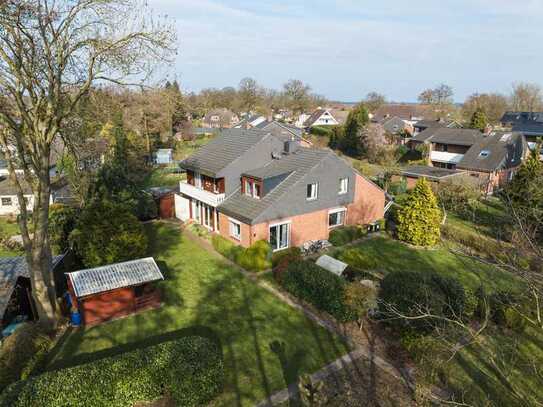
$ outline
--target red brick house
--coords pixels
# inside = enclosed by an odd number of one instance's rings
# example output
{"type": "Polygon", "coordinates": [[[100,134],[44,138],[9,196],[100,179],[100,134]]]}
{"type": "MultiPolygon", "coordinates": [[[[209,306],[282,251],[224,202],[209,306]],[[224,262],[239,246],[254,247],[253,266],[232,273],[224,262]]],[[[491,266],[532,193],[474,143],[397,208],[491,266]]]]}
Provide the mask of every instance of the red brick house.
{"type": "Polygon", "coordinates": [[[180,191],[176,198],[176,216],[185,221],[193,220],[237,243],[247,247],[261,239],[269,241],[275,251],[294,246],[299,246],[310,240],[328,239],[330,230],[343,225],[367,224],[383,218],[385,205],[385,192],[365,178],[331,150],[302,147],[297,141],[283,139],[265,131],[233,129],[225,132],[181,163],[187,171],[187,183],[180,183],[180,191]]]}

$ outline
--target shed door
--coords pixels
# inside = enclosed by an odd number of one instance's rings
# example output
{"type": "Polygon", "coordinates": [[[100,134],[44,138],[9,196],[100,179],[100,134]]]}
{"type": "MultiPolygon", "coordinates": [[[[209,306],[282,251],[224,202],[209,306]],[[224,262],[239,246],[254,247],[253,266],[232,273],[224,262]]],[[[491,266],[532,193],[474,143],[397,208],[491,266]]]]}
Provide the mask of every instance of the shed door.
{"type": "Polygon", "coordinates": [[[176,194],[175,197],[175,214],[177,218],[183,221],[186,221],[190,219],[189,200],[180,195],[176,194]]]}

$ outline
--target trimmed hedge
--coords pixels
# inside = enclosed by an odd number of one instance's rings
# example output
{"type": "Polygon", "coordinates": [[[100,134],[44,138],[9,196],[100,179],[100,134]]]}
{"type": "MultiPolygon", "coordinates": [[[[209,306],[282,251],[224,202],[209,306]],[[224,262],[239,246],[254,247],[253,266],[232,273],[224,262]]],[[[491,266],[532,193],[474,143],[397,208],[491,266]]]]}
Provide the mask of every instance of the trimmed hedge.
{"type": "Polygon", "coordinates": [[[329,235],[329,242],[334,246],[341,246],[349,243],[355,240],[359,239],[367,234],[367,230],[362,226],[344,226],[332,230],[329,235]]]}
{"type": "Polygon", "coordinates": [[[290,263],[281,277],[280,284],[290,293],[312,304],[317,308],[327,312],[340,321],[344,322],[354,320],[355,316],[351,309],[345,304],[345,292],[346,282],[340,277],[318,266],[314,263],[307,261],[299,260],[290,263]]]}
{"type": "Polygon", "coordinates": [[[489,259],[507,261],[507,252],[502,244],[478,232],[455,226],[447,223],[447,224],[441,226],[442,237],[446,239],[459,244],[471,250],[477,254],[485,256],[489,259]]]}
{"type": "Polygon", "coordinates": [[[223,380],[223,361],[219,347],[208,339],[202,337],[192,336],[98,360],[94,362],[56,371],[52,371],[12,385],[0,397],[0,405],[13,407],[38,406],[59,407],[63,406],[110,407],[132,407],[136,402],[157,400],[168,392],[178,406],[198,406],[207,404],[221,391],[223,380]]]}
{"type": "Polygon", "coordinates": [[[316,126],[312,126],[309,130],[309,133],[313,135],[320,136],[330,136],[333,134],[333,130],[329,127],[316,126]]]}
{"type": "Polygon", "coordinates": [[[272,267],[275,268],[287,258],[291,261],[300,260],[302,259],[302,253],[300,247],[292,247],[287,249],[276,252],[272,254],[272,267]]]}
{"type": "Polygon", "coordinates": [[[263,240],[259,240],[247,249],[235,244],[227,239],[219,235],[212,235],[212,244],[216,251],[223,255],[243,268],[247,270],[256,272],[266,270],[272,268],[271,257],[271,249],[269,243],[263,240]]]}

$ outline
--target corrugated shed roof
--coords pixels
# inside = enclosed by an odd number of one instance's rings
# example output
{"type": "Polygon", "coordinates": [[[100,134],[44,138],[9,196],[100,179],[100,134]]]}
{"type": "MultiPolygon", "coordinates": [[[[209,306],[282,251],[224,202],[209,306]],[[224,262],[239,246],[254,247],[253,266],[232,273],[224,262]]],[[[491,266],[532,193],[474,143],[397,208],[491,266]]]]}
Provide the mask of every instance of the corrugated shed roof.
{"type": "Polygon", "coordinates": [[[133,286],[164,279],[156,263],[152,257],[146,258],[108,265],[100,267],[73,272],[67,274],[72,284],[76,297],[82,297],[119,288],[133,286]]]}
{"type": "MultiPolygon", "coordinates": [[[[6,257],[0,258],[0,320],[3,316],[7,306],[18,278],[21,277],[30,278],[30,274],[25,255],[15,257],[6,257]]],[[[61,255],[53,257],[53,267],[55,267],[64,256],[61,255]]]]}
{"type": "Polygon", "coordinates": [[[269,132],[252,129],[225,129],[215,138],[186,159],[181,162],[181,167],[190,169],[194,169],[211,176],[215,177],[218,173],[229,165],[252,147],[267,137],[271,136],[269,132]]]}
{"type": "Polygon", "coordinates": [[[246,172],[260,178],[264,178],[275,175],[285,174],[289,174],[282,182],[260,199],[256,199],[245,195],[239,190],[234,193],[219,206],[220,211],[241,221],[251,224],[256,221],[265,221],[261,217],[267,209],[279,200],[284,198],[285,194],[314,167],[329,155],[334,154],[329,150],[320,150],[300,147],[296,153],[284,156],[278,160],[274,160],[264,167],[246,172]]]}

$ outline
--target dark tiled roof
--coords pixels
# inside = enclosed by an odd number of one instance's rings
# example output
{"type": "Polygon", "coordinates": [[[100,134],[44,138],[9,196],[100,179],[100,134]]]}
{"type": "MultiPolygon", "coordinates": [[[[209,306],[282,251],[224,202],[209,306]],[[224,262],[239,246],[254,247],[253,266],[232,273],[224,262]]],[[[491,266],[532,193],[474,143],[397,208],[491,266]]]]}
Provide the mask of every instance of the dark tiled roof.
{"type": "Polygon", "coordinates": [[[460,129],[443,127],[441,128],[430,127],[415,136],[412,140],[422,142],[430,141],[434,143],[449,144],[466,146],[470,146],[476,143],[483,135],[478,129],[460,129]]]}
{"type": "Polygon", "coordinates": [[[462,171],[435,167],[429,166],[416,165],[412,166],[405,167],[400,173],[405,176],[419,177],[423,177],[427,178],[431,180],[441,180],[453,176],[459,175],[465,173],[462,171]]]}
{"type": "Polygon", "coordinates": [[[531,121],[533,122],[526,122],[514,123],[512,127],[512,130],[516,132],[520,132],[525,134],[528,135],[543,135],[543,122],[531,121]]]}
{"type": "Polygon", "coordinates": [[[395,116],[400,118],[403,120],[412,120],[412,118],[417,117],[425,118],[431,116],[432,112],[432,107],[427,105],[413,104],[385,104],[377,109],[373,114],[372,120],[380,122],[387,117],[391,117],[395,116]]]}
{"type": "Polygon", "coordinates": [[[253,129],[225,129],[215,138],[207,144],[202,147],[192,155],[180,163],[181,167],[190,169],[194,169],[213,177],[248,150],[266,137],[271,137],[271,133],[253,129]]]}
{"type": "MultiPolygon", "coordinates": [[[[18,278],[21,277],[30,278],[30,274],[25,256],[20,256],[16,257],[6,257],[0,258],[0,319],[3,318],[6,308],[16,284],[18,278]]],[[[55,256],[52,261],[54,268],[63,257],[62,255],[60,256],[55,256]]]]}
{"type": "Polygon", "coordinates": [[[415,123],[414,126],[415,127],[423,129],[432,128],[438,128],[447,127],[447,123],[444,122],[439,120],[420,120],[415,123]]]}
{"type": "Polygon", "coordinates": [[[502,132],[495,132],[488,136],[481,137],[466,153],[456,168],[489,172],[505,168],[513,168],[520,165],[527,149],[527,145],[525,139],[520,133],[502,132]]]}
{"type": "Polygon", "coordinates": [[[252,224],[262,222],[269,219],[264,219],[265,211],[278,201],[286,198],[289,190],[327,156],[334,153],[329,150],[310,149],[301,147],[296,153],[284,156],[280,159],[272,161],[264,167],[246,172],[252,175],[262,178],[283,174],[289,174],[282,182],[260,199],[252,198],[243,194],[238,190],[222,203],[219,207],[219,211],[247,223],[252,224]]]}
{"type": "MultiPolygon", "coordinates": [[[[0,195],[16,195],[19,189],[13,184],[9,178],[5,177],[0,177],[0,195]]],[[[23,192],[26,194],[31,194],[32,192],[30,185],[26,182],[22,176],[18,177],[18,178],[23,188],[23,192]]]]}
{"type": "Polygon", "coordinates": [[[501,122],[507,124],[507,123],[518,124],[528,122],[536,122],[543,123],[543,112],[520,112],[508,111],[502,116],[501,122]]]}
{"type": "Polygon", "coordinates": [[[316,109],[304,123],[304,127],[311,127],[327,110],[328,109],[318,108],[320,109],[316,109]]]}
{"type": "Polygon", "coordinates": [[[269,132],[276,137],[283,141],[287,141],[292,139],[292,137],[298,140],[302,140],[302,130],[294,126],[287,124],[275,121],[267,121],[256,127],[269,132]]]}

